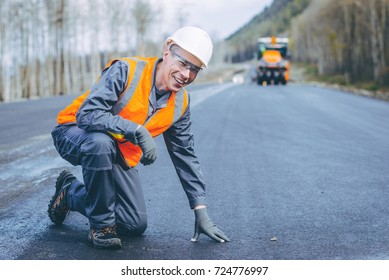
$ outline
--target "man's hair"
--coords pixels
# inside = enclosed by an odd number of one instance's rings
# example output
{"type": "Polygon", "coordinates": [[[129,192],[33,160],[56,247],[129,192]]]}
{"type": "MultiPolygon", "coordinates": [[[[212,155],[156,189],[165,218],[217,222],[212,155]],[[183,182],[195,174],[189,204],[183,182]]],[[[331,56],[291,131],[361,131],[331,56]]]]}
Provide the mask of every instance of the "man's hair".
{"type": "Polygon", "coordinates": [[[168,41],[170,42],[165,42],[162,47],[162,53],[166,52],[164,51],[171,50],[176,51],[182,49],[181,47],[174,42],[172,41],[168,41]]]}
{"type": "Polygon", "coordinates": [[[172,43],[174,44],[170,45],[169,50],[173,50],[171,51],[175,52],[178,50],[181,50],[182,48],[176,44],[172,43]]]}

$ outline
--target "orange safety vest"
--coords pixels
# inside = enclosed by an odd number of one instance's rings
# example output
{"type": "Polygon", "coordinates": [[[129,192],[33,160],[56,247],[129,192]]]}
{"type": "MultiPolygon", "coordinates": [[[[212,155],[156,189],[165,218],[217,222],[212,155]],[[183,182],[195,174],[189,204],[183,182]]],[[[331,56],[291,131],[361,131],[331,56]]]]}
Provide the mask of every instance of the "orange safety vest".
{"type": "MultiPolygon", "coordinates": [[[[159,110],[148,119],[149,103],[149,97],[152,91],[154,72],[158,58],[150,58],[133,57],[127,58],[114,59],[107,64],[105,68],[106,69],[119,60],[126,61],[129,67],[126,87],[112,110],[112,114],[121,116],[123,118],[144,126],[154,138],[164,132],[179,119],[184,113],[188,105],[188,95],[185,89],[176,92],[172,92],[167,102],[167,106],[159,110]]],[[[140,147],[124,139],[123,135],[110,133],[117,142],[121,153],[129,166],[133,167],[137,165],[142,155],[140,147]]],[[[76,123],[76,116],[77,112],[87,96],[91,92],[89,90],[77,98],[67,107],[58,114],[57,120],[59,124],[63,124],[76,123]]]]}

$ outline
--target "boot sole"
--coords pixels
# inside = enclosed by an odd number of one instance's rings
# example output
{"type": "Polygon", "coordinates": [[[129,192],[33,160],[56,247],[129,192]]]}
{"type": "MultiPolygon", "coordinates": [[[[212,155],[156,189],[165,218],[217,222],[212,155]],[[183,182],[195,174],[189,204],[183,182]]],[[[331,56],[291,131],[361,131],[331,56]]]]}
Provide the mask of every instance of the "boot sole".
{"type": "Polygon", "coordinates": [[[118,238],[111,239],[111,241],[103,242],[99,242],[95,240],[93,240],[89,235],[88,237],[88,241],[94,248],[101,249],[120,249],[122,246],[121,240],[118,238]]]}
{"type": "Polygon", "coordinates": [[[65,215],[64,215],[63,219],[58,220],[55,215],[54,211],[54,207],[53,207],[58,197],[58,195],[62,188],[64,181],[71,176],[74,177],[69,171],[65,170],[61,172],[56,181],[55,187],[56,189],[55,193],[52,197],[48,206],[48,212],[50,220],[54,223],[58,225],[62,224],[66,217],[69,212],[65,215]]]}

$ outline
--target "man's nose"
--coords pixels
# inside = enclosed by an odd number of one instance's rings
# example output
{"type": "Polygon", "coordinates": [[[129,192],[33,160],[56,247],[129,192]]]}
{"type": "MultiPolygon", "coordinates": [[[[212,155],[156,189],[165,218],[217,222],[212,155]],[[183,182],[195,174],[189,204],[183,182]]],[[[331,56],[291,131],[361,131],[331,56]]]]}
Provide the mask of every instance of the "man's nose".
{"type": "Polygon", "coordinates": [[[190,69],[188,68],[182,68],[181,71],[182,75],[188,79],[189,79],[190,75],[190,69]]]}

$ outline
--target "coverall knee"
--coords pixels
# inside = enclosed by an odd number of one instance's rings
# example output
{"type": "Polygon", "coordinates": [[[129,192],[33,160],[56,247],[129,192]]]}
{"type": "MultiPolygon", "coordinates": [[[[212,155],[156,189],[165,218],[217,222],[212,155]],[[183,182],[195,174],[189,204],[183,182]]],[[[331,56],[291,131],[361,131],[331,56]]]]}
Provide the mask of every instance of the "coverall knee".
{"type": "Polygon", "coordinates": [[[55,146],[62,157],[74,165],[81,165],[83,175],[84,183],[76,180],[68,190],[67,201],[70,209],[79,212],[89,218],[90,226],[94,228],[117,225],[119,233],[123,234],[134,235],[142,234],[145,230],[147,226],[147,219],[146,208],[142,189],[138,173],[136,169],[125,170],[116,162],[117,156],[117,149],[114,140],[106,134],[97,132],[87,132],[75,126],[57,126],[52,133],[55,146]]]}

